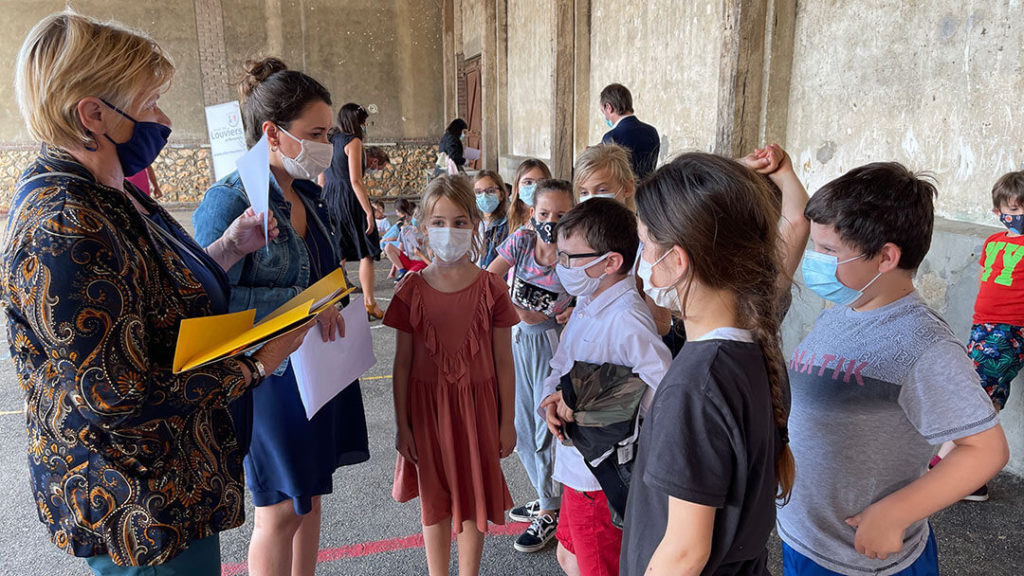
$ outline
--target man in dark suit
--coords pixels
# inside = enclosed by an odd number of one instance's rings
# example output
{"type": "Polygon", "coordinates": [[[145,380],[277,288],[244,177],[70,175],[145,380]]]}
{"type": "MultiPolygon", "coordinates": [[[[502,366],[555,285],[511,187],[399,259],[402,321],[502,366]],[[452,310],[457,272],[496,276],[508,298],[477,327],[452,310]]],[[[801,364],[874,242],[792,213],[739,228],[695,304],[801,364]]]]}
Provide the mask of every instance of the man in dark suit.
{"type": "Polygon", "coordinates": [[[600,95],[601,110],[606,122],[612,129],[603,135],[602,143],[614,142],[630,151],[633,171],[638,181],[655,170],[660,150],[660,140],[658,132],[653,126],[642,122],[634,116],[631,92],[622,84],[610,84],[603,89],[600,95]]]}

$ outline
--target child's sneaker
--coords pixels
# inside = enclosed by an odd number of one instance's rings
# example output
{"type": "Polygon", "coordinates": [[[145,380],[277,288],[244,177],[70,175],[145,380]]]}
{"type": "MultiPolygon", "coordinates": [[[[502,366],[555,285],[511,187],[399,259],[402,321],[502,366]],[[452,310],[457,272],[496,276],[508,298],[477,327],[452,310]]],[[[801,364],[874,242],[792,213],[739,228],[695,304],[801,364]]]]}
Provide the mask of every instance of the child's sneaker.
{"type": "Polygon", "coordinates": [[[962,499],[966,501],[981,502],[989,500],[989,492],[987,484],[985,484],[971,494],[967,495],[962,499]]]}
{"type": "Polygon", "coordinates": [[[527,503],[527,504],[512,509],[509,513],[510,519],[517,522],[531,522],[537,517],[540,510],[540,500],[539,499],[527,503]]]}
{"type": "Polygon", "coordinates": [[[545,514],[542,516],[536,517],[522,535],[518,538],[514,544],[514,548],[518,551],[526,553],[536,552],[542,550],[551,540],[555,535],[557,527],[557,519],[550,514],[545,514]]]}

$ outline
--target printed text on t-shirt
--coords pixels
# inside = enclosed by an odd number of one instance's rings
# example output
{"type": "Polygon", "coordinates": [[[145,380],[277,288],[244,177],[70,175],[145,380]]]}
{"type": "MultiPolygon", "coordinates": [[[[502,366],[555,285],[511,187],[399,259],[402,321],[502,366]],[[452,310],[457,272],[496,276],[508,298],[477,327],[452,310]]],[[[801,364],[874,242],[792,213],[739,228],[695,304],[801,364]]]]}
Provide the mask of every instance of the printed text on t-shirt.
{"type": "MultiPolygon", "coordinates": [[[[837,381],[842,373],[843,383],[849,383],[853,377],[859,386],[865,385],[861,375],[862,370],[870,363],[866,361],[860,361],[855,358],[847,358],[833,354],[824,353],[819,356],[821,361],[817,376],[823,376],[831,364],[832,373],[831,378],[837,381]]],[[[794,371],[811,374],[819,357],[814,353],[808,354],[807,350],[795,349],[788,368],[794,371]]]]}

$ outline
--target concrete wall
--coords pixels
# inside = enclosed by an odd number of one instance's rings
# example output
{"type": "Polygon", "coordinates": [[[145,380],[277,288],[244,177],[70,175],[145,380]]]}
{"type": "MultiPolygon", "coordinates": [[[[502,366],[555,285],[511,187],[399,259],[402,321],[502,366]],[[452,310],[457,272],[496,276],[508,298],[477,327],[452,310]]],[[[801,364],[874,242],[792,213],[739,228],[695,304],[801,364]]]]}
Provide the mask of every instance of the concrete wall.
{"type": "Polygon", "coordinates": [[[0,74],[6,81],[0,83],[0,124],[7,127],[0,139],[0,145],[27,144],[31,141],[17,108],[13,90],[13,81],[17,53],[29,30],[40,20],[49,14],[62,11],[68,3],[77,11],[103,20],[114,19],[126,26],[147,32],[170,54],[176,65],[177,71],[170,91],[161,98],[161,106],[175,123],[170,144],[193,145],[206,141],[205,120],[196,39],[196,23],[194,5],[191,0],[171,0],[156,3],[127,1],[85,0],[70,2],[63,0],[37,0],[30,2],[19,0],[0,0],[0,51],[0,74]]]}
{"type": "Polygon", "coordinates": [[[347,102],[358,102],[372,112],[368,127],[370,141],[392,141],[400,139],[438,137],[444,129],[440,6],[431,0],[350,0],[341,5],[331,0],[221,0],[223,4],[228,65],[233,77],[241,74],[244,61],[256,55],[280,55],[292,68],[300,69],[321,81],[330,90],[336,108],[347,102]]]}
{"type": "Polygon", "coordinates": [[[508,27],[508,60],[509,150],[513,156],[547,159],[551,157],[552,139],[554,54],[553,49],[553,8],[548,0],[508,0],[508,21],[517,25],[508,27]]]}
{"type": "Polygon", "coordinates": [[[592,0],[590,79],[590,143],[597,143],[608,129],[599,111],[599,92],[610,83],[622,83],[632,91],[637,118],[657,127],[662,137],[661,155],[664,160],[686,150],[710,150],[714,142],[718,99],[717,91],[719,56],[721,52],[723,20],[722,2],[659,0],[625,3],[614,0],[592,0]]]}
{"type": "Polygon", "coordinates": [[[937,211],[948,218],[991,223],[989,192],[998,175],[1021,167],[1024,162],[1024,58],[1024,5],[1020,2],[964,2],[945,0],[929,4],[888,0],[862,0],[855,2],[801,2],[798,6],[787,141],[805,183],[812,190],[854,166],[877,160],[894,160],[936,173],[941,186],[937,211]]]}
{"type": "Polygon", "coordinates": [[[460,5],[462,21],[462,44],[461,49],[465,58],[469,59],[480,55],[482,50],[484,19],[484,9],[482,0],[455,0],[460,5]]]}
{"type": "MultiPolygon", "coordinates": [[[[960,341],[966,345],[969,338],[975,298],[978,291],[978,260],[986,237],[1000,229],[981,225],[940,219],[936,223],[931,248],[918,273],[915,282],[919,292],[929,305],[947,321],[960,341]]],[[[783,326],[784,357],[789,358],[793,350],[810,330],[817,316],[825,307],[824,301],[802,285],[799,273],[793,293],[793,304],[783,326]]],[[[1015,381],[1007,405],[999,416],[1010,444],[1011,458],[1007,468],[1018,475],[1024,473],[1024,376],[1015,381]]]]}
{"type": "MultiPolygon", "coordinates": [[[[161,105],[175,123],[169,146],[176,152],[157,162],[157,169],[168,178],[167,199],[186,202],[198,199],[210,183],[204,107],[204,82],[218,82],[219,92],[235,99],[245,60],[272,55],[320,80],[331,92],[336,107],[353,100],[369,109],[368,142],[401,142],[425,149],[438,140],[445,126],[443,111],[441,8],[435,0],[349,0],[342,4],[332,0],[168,0],[158,3],[123,0],[76,0],[69,4],[80,13],[102,19],[112,19],[150,34],[171,56],[178,67],[171,90],[161,98],[161,105]],[[208,13],[219,13],[224,24],[213,26],[213,45],[223,47],[221,60],[200,59],[196,9],[201,5],[205,25],[209,26],[208,13]],[[226,74],[209,73],[211,68],[226,68],[226,74]]],[[[0,121],[11,128],[0,138],[0,211],[4,210],[23,162],[22,151],[35,149],[18,113],[11,83],[0,83],[0,121]]],[[[8,78],[13,78],[16,53],[29,29],[45,15],[65,9],[64,1],[0,0],[0,9],[5,16],[0,25],[0,57],[8,78]]],[[[400,170],[384,174],[370,194],[408,193],[413,179],[400,170]]]]}

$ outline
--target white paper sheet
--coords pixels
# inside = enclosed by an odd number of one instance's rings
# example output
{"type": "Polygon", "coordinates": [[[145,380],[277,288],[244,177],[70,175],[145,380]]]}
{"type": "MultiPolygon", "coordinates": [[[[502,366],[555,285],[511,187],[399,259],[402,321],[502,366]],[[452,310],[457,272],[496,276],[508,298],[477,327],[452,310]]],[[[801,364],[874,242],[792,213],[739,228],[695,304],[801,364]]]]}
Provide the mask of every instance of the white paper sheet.
{"type": "Polygon", "coordinates": [[[308,331],[301,346],[290,356],[301,399],[305,408],[307,419],[311,419],[323,406],[376,364],[376,359],[373,350],[369,321],[361,301],[344,308],[341,313],[345,321],[345,337],[331,342],[323,342],[319,324],[308,331]]]}
{"type": "Polygon", "coordinates": [[[266,249],[269,254],[268,220],[269,210],[269,180],[270,176],[269,159],[269,150],[266,133],[256,144],[237,160],[236,165],[251,206],[257,214],[263,213],[263,223],[266,245],[266,249]]]}
{"type": "Polygon", "coordinates": [[[481,157],[481,150],[476,148],[466,146],[464,149],[464,159],[471,161],[479,160],[481,157]]]}

